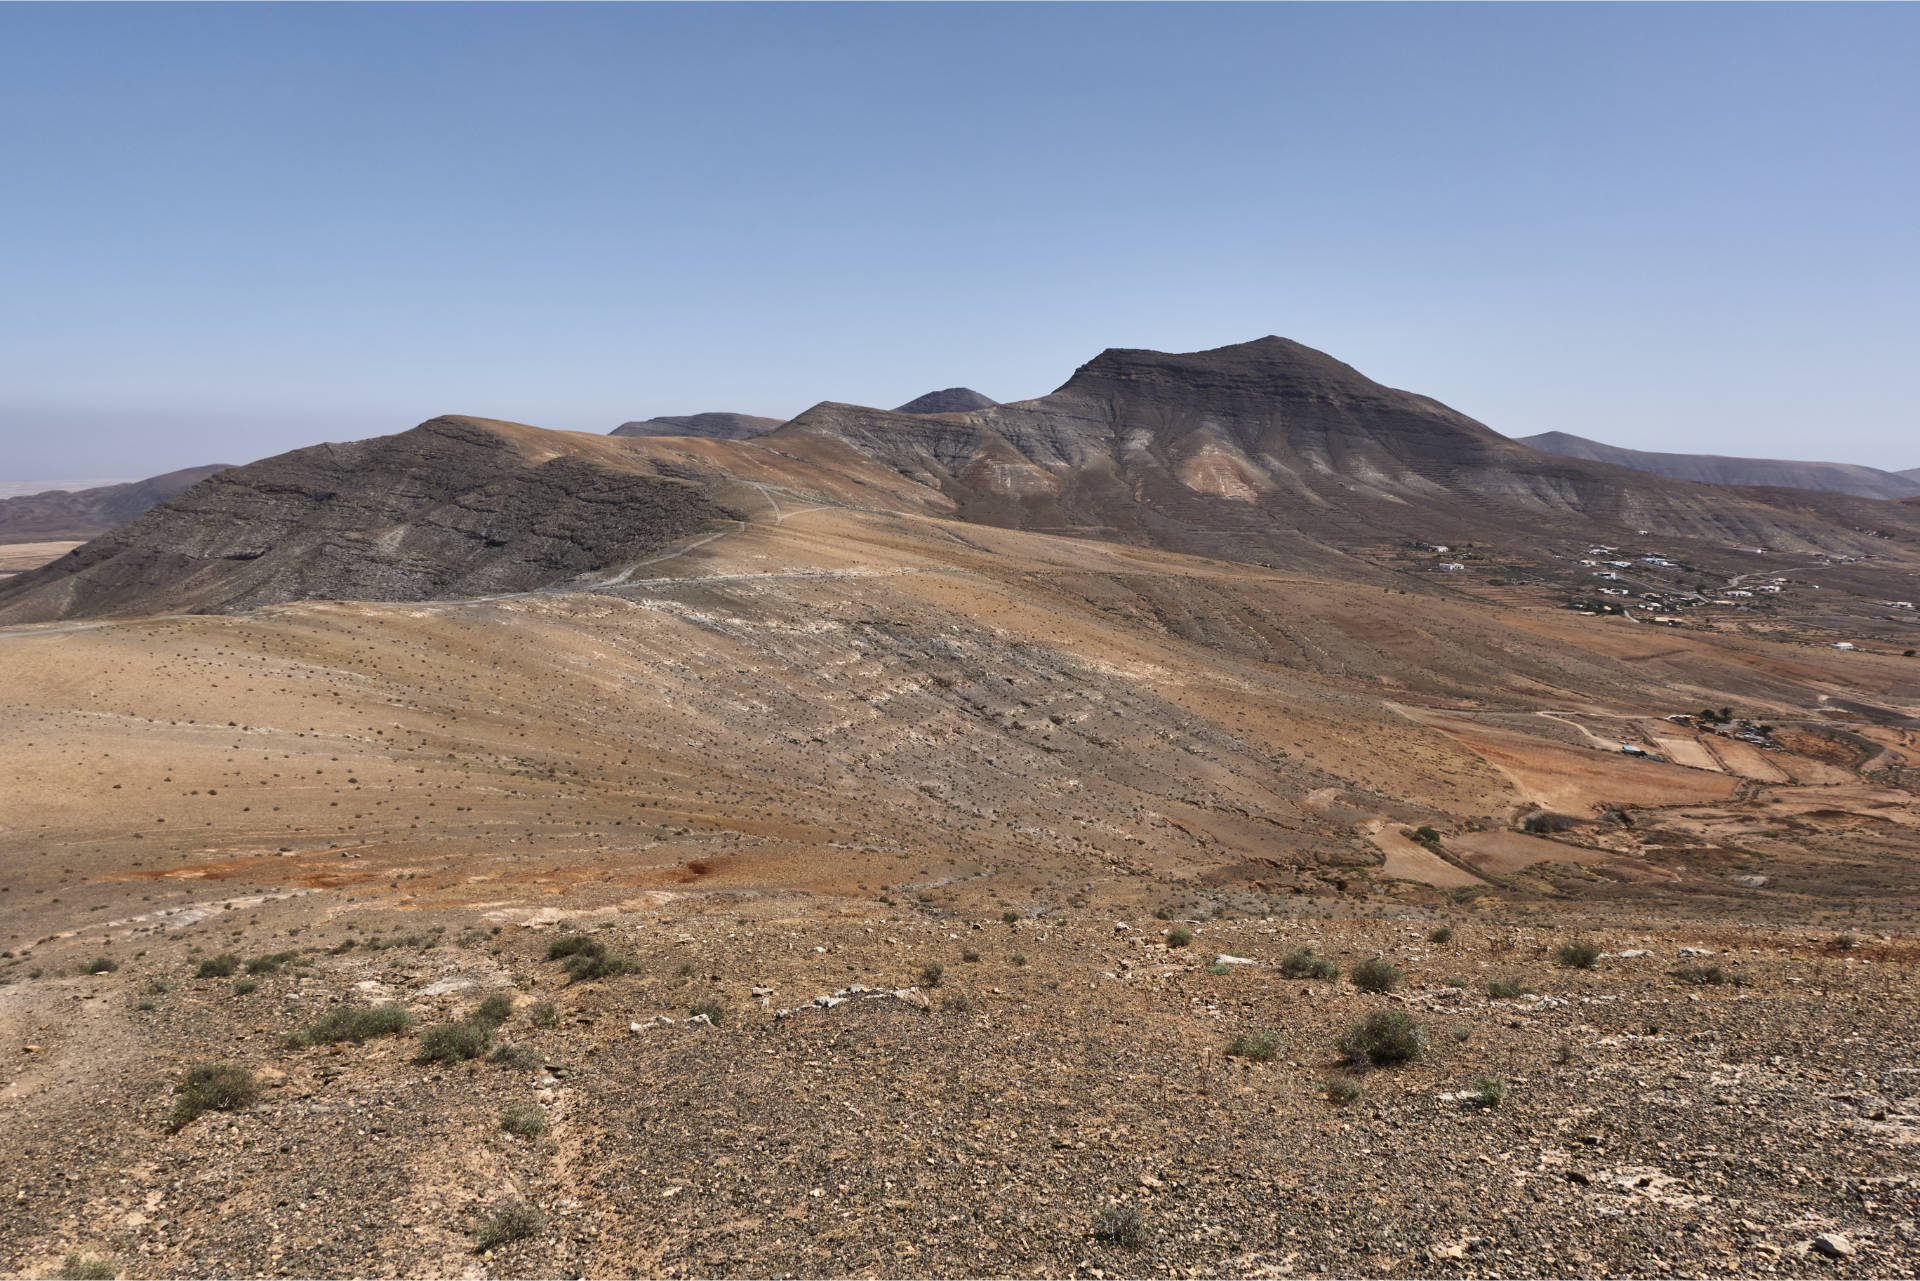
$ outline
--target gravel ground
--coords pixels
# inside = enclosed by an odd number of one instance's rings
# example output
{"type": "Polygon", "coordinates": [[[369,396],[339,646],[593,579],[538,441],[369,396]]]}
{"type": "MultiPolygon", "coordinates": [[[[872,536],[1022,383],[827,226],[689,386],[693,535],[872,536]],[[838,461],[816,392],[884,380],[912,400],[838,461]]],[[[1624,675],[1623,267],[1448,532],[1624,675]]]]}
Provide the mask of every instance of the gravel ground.
{"type": "MultiPolygon", "coordinates": [[[[1911,941],[1873,938],[1843,954],[1815,936],[1743,937],[1716,927],[1595,928],[1585,936],[1607,951],[1589,971],[1556,966],[1551,952],[1571,934],[1463,915],[1450,942],[1427,942],[1431,921],[1292,919],[1208,921],[1184,950],[1165,946],[1162,921],[1063,921],[781,916],[798,904],[763,900],[750,912],[615,917],[593,935],[640,972],[571,983],[545,952],[557,930],[409,919],[415,944],[330,952],[340,934],[320,924],[298,939],[314,950],[236,996],[230,979],[191,978],[199,953],[161,945],[114,973],[49,977],[0,989],[11,1080],[1,1095],[11,1144],[0,1266],[13,1275],[46,1275],[75,1251],[110,1259],[122,1276],[719,1275],[1912,1276],[1920,1254],[1920,1115],[1911,941]],[[527,1049],[523,1062],[416,1063],[421,1026],[463,1016],[493,991],[516,1003],[491,1040],[527,1049]],[[1333,1048],[1344,1028],[1381,1008],[1408,1012],[1424,1029],[1425,1053],[1405,1066],[1352,1072],[1333,1048]],[[262,1080],[257,1102],[169,1127],[181,1063],[241,1063],[262,1080]],[[284,1039],[320,1011],[386,1001],[408,1005],[415,1028],[359,1045],[288,1048],[284,1039]],[[1304,946],[1347,963],[1382,954],[1407,973],[1391,994],[1284,976],[1274,962],[1304,946]],[[529,1235],[477,1249],[480,1217],[513,1201],[533,1208],[529,1235]],[[1226,1056],[1232,1036],[1273,1031],[1270,1062],[1226,1056]],[[519,1137],[500,1125],[507,1107],[537,1108],[545,1129],[519,1137]],[[1671,976],[1682,965],[1716,965],[1735,982],[1695,986],[1671,976]],[[1466,1098],[1482,1076],[1507,1087],[1497,1107],[1466,1098]],[[1488,997],[1491,978],[1538,990],[1515,1000],[1488,997]],[[1127,1211],[1117,1240],[1102,1239],[1096,1217],[1127,1211]],[[1330,1078],[1359,1086],[1345,1105],[1324,1097],[1330,1078]],[[688,1017],[712,1000],[719,1025],[688,1017]]],[[[258,950],[285,939],[265,911],[258,950]]]]}

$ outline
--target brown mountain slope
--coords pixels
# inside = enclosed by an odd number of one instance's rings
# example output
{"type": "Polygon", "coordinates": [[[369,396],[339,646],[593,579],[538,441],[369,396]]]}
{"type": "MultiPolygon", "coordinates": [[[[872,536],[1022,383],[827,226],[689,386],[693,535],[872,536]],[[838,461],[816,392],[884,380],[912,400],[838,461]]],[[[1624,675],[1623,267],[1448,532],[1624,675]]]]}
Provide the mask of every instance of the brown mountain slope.
{"type": "Polygon", "coordinates": [[[684,436],[728,440],[750,439],[779,427],[786,420],[722,411],[682,416],[665,416],[626,422],[612,431],[611,435],[629,437],[673,437],[684,436]]]}
{"type": "Polygon", "coordinates": [[[136,517],[212,475],[225,470],[227,465],[212,465],[185,469],[133,482],[73,491],[54,490],[0,500],[0,542],[56,541],[91,538],[136,517]]]}
{"type": "Polygon", "coordinates": [[[1677,479],[1720,485],[1788,487],[1821,490],[1874,499],[1901,499],[1920,496],[1920,477],[1851,464],[1747,458],[1643,451],[1619,447],[1560,432],[1550,432],[1516,439],[1521,443],[1552,454],[1614,464],[1677,479]]]}

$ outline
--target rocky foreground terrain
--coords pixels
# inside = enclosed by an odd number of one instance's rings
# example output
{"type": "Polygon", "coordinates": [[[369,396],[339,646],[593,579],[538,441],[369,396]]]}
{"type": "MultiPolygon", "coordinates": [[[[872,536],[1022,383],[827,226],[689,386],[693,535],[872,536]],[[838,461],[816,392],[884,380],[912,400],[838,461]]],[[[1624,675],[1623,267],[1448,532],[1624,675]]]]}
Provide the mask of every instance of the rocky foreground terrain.
{"type": "Polygon", "coordinates": [[[534,910],[362,911],[286,886],[151,918],[137,938],[77,938],[35,953],[66,973],[7,989],[9,1204],[0,1249],[13,1275],[47,1274],[78,1252],[129,1276],[972,1275],[1912,1275],[1920,1255],[1920,1095],[1910,941],[1766,929],[1566,922],[1534,913],[1331,909],[1310,903],[1271,916],[1180,922],[1088,911],[998,916],[767,895],[726,900],[665,892],[593,906],[589,890],[534,910]],[[1360,1069],[1337,1049],[1345,1029],[1383,1010],[1409,1015],[1423,1046],[1412,1062],[1360,1069]],[[203,1060],[246,1069],[257,1087],[244,1105],[177,1121],[183,1065],[203,1060]],[[288,1038],[343,1010],[398,1009],[412,1026],[358,1043],[292,1045],[288,1038]],[[575,982],[548,951],[585,937],[634,970],[575,982]],[[467,1057],[423,1061],[438,1025],[481,1029],[467,1057]],[[1389,992],[1360,991],[1351,970],[1378,956],[1405,974],[1389,992]],[[1347,978],[1289,978],[1284,959],[1302,951],[1339,963],[1347,978]],[[1585,970],[1554,959],[1584,941],[1603,953],[1585,970]]]}

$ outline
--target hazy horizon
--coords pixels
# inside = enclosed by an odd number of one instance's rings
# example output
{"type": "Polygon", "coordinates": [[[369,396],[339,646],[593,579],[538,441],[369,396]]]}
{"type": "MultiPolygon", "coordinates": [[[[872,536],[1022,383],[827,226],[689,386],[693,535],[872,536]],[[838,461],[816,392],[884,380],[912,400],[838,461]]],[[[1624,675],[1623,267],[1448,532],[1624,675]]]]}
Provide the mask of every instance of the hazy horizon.
{"type": "Polygon", "coordinates": [[[3,151],[17,194],[0,211],[12,254],[0,338],[0,483],[148,474],[397,431],[450,411],[602,433],[629,419],[721,409],[784,417],[828,398],[888,406],[955,384],[1007,401],[1046,394],[1106,346],[1192,351],[1279,333],[1328,352],[1381,382],[1432,396],[1512,437],[1556,430],[1642,450],[1920,467],[1905,376],[1920,314],[1914,83],[1905,66],[1920,20],[1912,7],[944,6],[13,6],[0,9],[0,99],[16,122],[3,151]]]}

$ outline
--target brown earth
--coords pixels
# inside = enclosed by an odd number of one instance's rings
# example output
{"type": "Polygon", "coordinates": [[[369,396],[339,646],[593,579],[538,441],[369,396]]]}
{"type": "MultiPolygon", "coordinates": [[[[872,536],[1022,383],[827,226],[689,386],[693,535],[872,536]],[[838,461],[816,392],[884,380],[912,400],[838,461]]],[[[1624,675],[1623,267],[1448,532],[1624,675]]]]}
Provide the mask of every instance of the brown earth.
{"type": "Polygon", "coordinates": [[[0,574],[18,573],[49,563],[82,544],[75,541],[41,541],[30,542],[0,543],[0,574]]]}
{"type": "Polygon", "coordinates": [[[294,603],[238,614],[44,625],[0,631],[0,762],[14,785],[0,823],[0,1106],[16,1149],[0,1269],[42,1275],[74,1252],[109,1257],[122,1275],[1399,1275],[1912,1275],[1920,1095],[1914,1078],[1915,816],[1900,728],[1828,722],[1763,755],[1786,772],[1878,767],[1844,784],[1769,784],[1605,751],[1608,734],[1705,701],[1777,720],[1812,716],[1836,690],[1883,708],[1920,705],[1920,668],[1739,636],[1663,636],[1562,612],[1487,606],[1099,542],[798,504],[778,490],[761,512],[597,591],[398,604],[294,603]],[[426,1021],[462,1015],[491,989],[515,995],[502,1039],[526,1047],[525,1063],[417,1063],[419,1033],[310,1050],[283,1041],[322,1010],[393,1000],[426,1021]],[[1334,1047],[1346,1025],[1382,1007],[1412,1013],[1428,1039],[1415,1064],[1349,1074],[1334,1047]],[[244,1064],[266,1082],[257,1103],[169,1130],[174,1082],[197,1060],[244,1064]],[[1282,977],[1273,962],[1304,946],[1346,965],[1382,953],[1411,976],[1392,996],[1282,977]],[[569,985],[543,949],[564,925],[638,958],[640,973],[569,985]],[[248,993],[195,967],[224,952],[300,954],[248,993]],[[502,1199],[536,1207],[534,1235],[477,1252],[475,1218],[502,1199]],[[1096,1236],[1095,1214],[1123,1203],[1143,1216],[1132,1248],[1096,1236]],[[1631,956],[1566,970],[1552,950],[1577,935],[1631,956]],[[1233,1035],[1275,1032],[1271,1062],[1225,1056],[1233,1035]],[[502,1108],[538,1108],[547,1129],[527,1139],[500,1130],[502,1108]],[[1514,828],[1544,806],[1574,821],[1549,839],[1514,828]],[[1711,962],[1741,982],[1696,987],[1667,971],[1711,962]],[[917,992],[811,1007],[851,983],[917,992]],[[1484,1074],[1510,1089],[1495,1109],[1459,1099],[1484,1074]],[[1541,999],[1489,999],[1493,978],[1542,989],[1541,999]],[[1320,1082],[1353,1075],[1361,1098],[1329,1104],[1320,1082]],[[1856,1252],[1835,1262],[1806,1252],[1828,1231],[1856,1252]],[[725,1007],[720,1027],[685,1021],[706,1000],[725,1007]],[[1160,941],[1182,919],[1199,933],[1184,951],[1160,941]],[[1442,833],[1438,853],[1399,834],[1424,824],[1442,833]]]}

